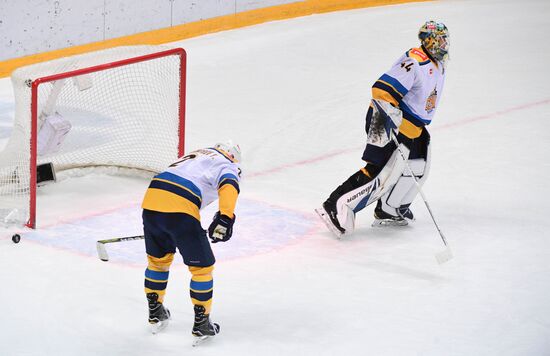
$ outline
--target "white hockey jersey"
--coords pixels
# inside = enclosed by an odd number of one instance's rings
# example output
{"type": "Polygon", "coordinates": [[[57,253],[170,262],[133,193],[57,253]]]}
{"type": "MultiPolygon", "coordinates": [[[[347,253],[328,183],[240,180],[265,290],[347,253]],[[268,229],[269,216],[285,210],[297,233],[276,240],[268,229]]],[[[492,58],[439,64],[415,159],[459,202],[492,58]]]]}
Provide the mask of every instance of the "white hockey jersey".
{"type": "Polygon", "coordinates": [[[411,139],[420,136],[422,126],[430,124],[441,97],[445,78],[445,69],[442,63],[430,59],[421,48],[412,48],[396,61],[392,67],[377,80],[372,89],[374,99],[381,99],[387,101],[400,108],[403,113],[403,122],[400,127],[400,132],[411,139]]]}
{"type": "Polygon", "coordinates": [[[142,206],[143,209],[162,212],[177,212],[189,214],[200,221],[200,210],[219,198],[219,209],[222,214],[232,217],[239,192],[240,169],[239,164],[234,162],[225,152],[212,148],[207,148],[193,151],[174,163],[163,172],[154,177],[145,195],[142,206]]]}

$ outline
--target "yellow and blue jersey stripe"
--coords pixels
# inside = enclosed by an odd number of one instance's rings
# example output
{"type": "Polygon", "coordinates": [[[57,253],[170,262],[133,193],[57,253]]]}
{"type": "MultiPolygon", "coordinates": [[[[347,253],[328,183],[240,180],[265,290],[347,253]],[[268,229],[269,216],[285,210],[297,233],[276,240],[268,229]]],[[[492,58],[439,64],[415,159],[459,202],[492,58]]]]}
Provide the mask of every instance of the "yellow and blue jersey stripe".
{"type": "Polygon", "coordinates": [[[387,74],[383,74],[374,84],[372,90],[373,98],[384,100],[401,109],[403,113],[403,120],[401,125],[399,131],[409,138],[415,138],[419,136],[423,126],[430,122],[425,120],[413,113],[403,100],[403,98],[409,91],[406,87],[401,84],[397,79],[387,74]]]}
{"type": "Polygon", "coordinates": [[[194,217],[200,221],[200,209],[202,201],[201,190],[192,182],[182,177],[169,172],[163,172],[153,178],[145,195],[142,206],[143,209],[161,212],[174,212],[185,213],[194,217]]]}
{"type": "Polygon", "coordinates": [[[372,94],[374,99],[381,99],[387,101],[396,106],[397,106],[401,103],[404,96],[408,93],[408,89],[407,89],[396,79],[386,74],[384,74],[375,82],[372,88],[372,94]]]}

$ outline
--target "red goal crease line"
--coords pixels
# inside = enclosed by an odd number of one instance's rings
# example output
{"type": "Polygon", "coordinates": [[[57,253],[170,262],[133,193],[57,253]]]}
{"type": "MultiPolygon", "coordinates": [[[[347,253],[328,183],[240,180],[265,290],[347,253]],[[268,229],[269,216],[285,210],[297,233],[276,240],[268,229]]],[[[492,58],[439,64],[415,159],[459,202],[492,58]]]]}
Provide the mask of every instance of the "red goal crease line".
{"type": "MultiPolygon", "coordinates": [[[[516,106],[506,109],[483,115],[467,118],[454,123],[443,124],[443,125],[434,127],[433,130],[443,130],[454,127],[466,125],[476,122],[495,118],[512,112],[524,110],[543,105],[550,104],[550,98],[516,106]]],[[[354,152],[362,148],[364,146],[354,146],[356,147],[330,152],[320,156],[318,156],[292,163],[285,164],[271,169],[259,172],[254,172],[250,174],[246,175],[246,177],[254,178],[264,176],[286,170],[286,169],[293,168],[316,163],[326,159],[354,152]]]]}

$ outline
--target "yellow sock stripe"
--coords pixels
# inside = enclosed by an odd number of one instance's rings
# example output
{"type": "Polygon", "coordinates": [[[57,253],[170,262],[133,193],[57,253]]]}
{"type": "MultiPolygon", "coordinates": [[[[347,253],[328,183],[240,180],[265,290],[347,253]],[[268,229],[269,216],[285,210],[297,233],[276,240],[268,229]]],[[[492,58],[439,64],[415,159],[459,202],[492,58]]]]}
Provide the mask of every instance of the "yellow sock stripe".
{"type": "Polygon", "coordinates": [[[204,306],[206,310],[205,314],[210,314],[212,302],[212,299],[209,300],[205,302],[200,301],[193,298],[191,298],[192,304],[195,305],[200,305],[204,306]]]}
{"type": "Polygon", "coordinates": [[[162,303],[164,299],[166,291],[167,290],[153,290],[148,288],[144,288],[145,294],[150,293],[156,293],[160,296],[159,297],[158,301],[162,303]]]}
{"type": "Polygon", "coordinates": [[[212,274],[213,270],[214,270],[214,266],[213,265],[208,267],[203,267],[189,266],[188,268],[190,272],[194,275],[201,275],[212,274]]]}
{"type": "Polygon", "coordinates": [[[194,275],[192,276],[192,280],[198,282],[208,282],[212,280],[213,280],[211,273],[206,275],[194,275]]]}
{"type": "Polygon", "coordinates": [[[164,280],[157,280],[145,277],[145,281],[146,280],[157,283],[164,283],[168,282],[168,279],[164,280]]]}
{"type": "Polygon", "coordinates": [[[369,7],[417,2],[432,1],[434,0],[306,0],[288,4],[279,5],[212,18],[175,26],[97,42],[25,56],[0,62],[0,78],[9,76],[14,69],[22,66],[68,56],[124,45],[152,45],[172,42],[216,32],[244,27],[276,20],[281,20],[320,13],[369,7]]]}
{"type": "Polygon", "coordinates": [[[212,288],[208,290],[197,290],[190,288],[190,291],[192,291],[196,293],[207,293],[212,292],[214,288],[212,288]]]}

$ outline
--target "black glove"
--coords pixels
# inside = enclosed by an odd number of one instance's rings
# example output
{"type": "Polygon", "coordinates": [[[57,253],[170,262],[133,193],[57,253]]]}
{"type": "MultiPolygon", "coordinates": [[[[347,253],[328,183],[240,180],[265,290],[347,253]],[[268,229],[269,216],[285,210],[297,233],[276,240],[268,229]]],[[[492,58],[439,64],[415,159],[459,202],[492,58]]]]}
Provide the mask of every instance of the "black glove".
{"type": "Polygon", "coordinates": [[[235,219],[235,214],[233,219],[227,216],[222,214],[218,211],[215,215],[212,222],[208,228],[209,238],[215,243],[222,241],[224,242],[229,240],[232,235],[232,230],[235,219]]]}

